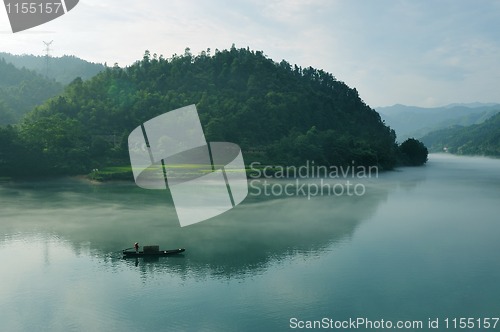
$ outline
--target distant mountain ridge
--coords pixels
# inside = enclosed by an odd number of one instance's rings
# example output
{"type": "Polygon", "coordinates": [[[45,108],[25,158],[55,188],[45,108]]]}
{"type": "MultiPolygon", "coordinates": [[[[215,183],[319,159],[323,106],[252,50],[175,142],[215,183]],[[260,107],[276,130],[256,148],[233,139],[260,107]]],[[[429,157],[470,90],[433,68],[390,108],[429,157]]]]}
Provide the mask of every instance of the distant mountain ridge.
{"type": "Polygon", "coordinates": [[[441,107],[427,108],[397,104],[392,106],[375,108],[379,113],[386,124],[396,131],[397,137],[399,142],[411,137],[420,138],[433,131],[458,125],[465,126],[482,123],[496,114],[500,111],[500,104],[468,103],[470,104],[452,104],[441,107]]]}
{"type": "Polygon", "coordinates": [[[499,105],[499,103],[485,103],[477,102],[473,102],[471,103],[454,103],[443,106],[443,107],[448,108],[450,108],[458,106],[473,108],[480,107],[488,106],[492,106],[499,105]]]}
{"type": "Polygon", "coordinates": [[[8,53],[0,52],[0,59],[4,58],[7,63],[12,63],[16,68],[20,69],[25,68],[34,71],[39,74],[55,80],[65,85],[71,83],[75,78],[79,77],[85,80],[89,79],[105,69],[105,65],[89,62],[76,57],[67,55],[60,57],[49,57],[49,61],[48,72],[47,69],[47,60],[45,56],[25,55],[15,55],[8,53]]]}

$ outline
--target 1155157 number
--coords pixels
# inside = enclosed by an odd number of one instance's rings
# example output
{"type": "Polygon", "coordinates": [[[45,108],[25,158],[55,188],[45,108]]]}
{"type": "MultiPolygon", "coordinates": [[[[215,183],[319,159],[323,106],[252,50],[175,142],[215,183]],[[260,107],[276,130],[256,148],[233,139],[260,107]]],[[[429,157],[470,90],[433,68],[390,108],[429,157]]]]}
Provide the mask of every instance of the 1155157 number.
{"type": "Polygon", "coordinates": [[[446,329],[450,328],[451,329],[495,329],[500,319],[500,318],[453,318],[451,319],[449,318],[444,319],[446,329]]]}
{"type": "Polygon", "coordinates": [[[7,3],[6,6],[8,14],[45,14],[53,14],[51,13],[58,14],[60,10],[64,10],[61,2],[55,2],[53,3],[14,3],[16,4],[7,3]]]}

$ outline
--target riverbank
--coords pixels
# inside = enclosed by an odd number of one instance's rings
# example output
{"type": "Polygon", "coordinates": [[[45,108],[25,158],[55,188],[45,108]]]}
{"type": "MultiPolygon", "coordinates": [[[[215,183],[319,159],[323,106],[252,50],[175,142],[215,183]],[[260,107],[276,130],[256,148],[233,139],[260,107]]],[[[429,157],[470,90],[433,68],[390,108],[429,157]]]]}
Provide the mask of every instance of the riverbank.
{"type": "MultiPolygon", "coordinates": [[[[266,165],[258,162],[254,162],[247,166],[245,170],[248,178],[319,178],[323,177],[332,178],[345,178],[347,177],[354,178],[377,177],[379,173],[384,173],[395,169],[385,169],[374,165],[370,166],[358,165],[354,164],[341,166],[331,165],[332,166],[316,165],[313,161],[299,166],[266,165]]],[[[65,174],[60,176],[71,176],[96,182],[125,181],[133,182],[134,178],[132,169],[130,165],[123,165],[119,166],[108,166],[100,168],[96,168],[85,174],[77,174],[71,175],[65,174]]],[[[0,183],[32,178],[33,177],[0,177],[0,183]]],[[[197,167],[194,165],[183,165],[188,169],[191,167],[197,167]]],[[[47,177],[57,177],[59,176],[51,175],[47,177]]],[[[401,165],[394,168],[406,167],[401,165]]],[[[40,178],[39,175],[33,178],[40,178]]]]}
{"type": "Polygon", "coordinates": [[[108,166],[110,167],[105,167],[101,169],[93,169],[91,173],[87,174],[86,177],[91,180],[101,182],[105,182],[115,180],[121,180],[132,181],[134,180],[131,166],[108,166]]]}
{"type": "MultiPolygon", "coordinates": [[[[356,178],[372,177],[373,173],[377,177],[380,170],[378,166],[363,166],[354,164],[345,166],[326,166],[316,165],[312,162],[305,165],[298,166],[265,165],[258,163],[252,163],[244,169],[248,178],[320,178],[322,177],[335,178],[358,177],[356,178]]],[[[120,180],[133,181],[134,179],[132,170],[130,166],[113,166],[100,169],[95,169],[90,173],[85,176],[92,181],[104,182],[116,180],[120,180]]],[[[190,170],[188,164],[186,170],[190,170]]]]}

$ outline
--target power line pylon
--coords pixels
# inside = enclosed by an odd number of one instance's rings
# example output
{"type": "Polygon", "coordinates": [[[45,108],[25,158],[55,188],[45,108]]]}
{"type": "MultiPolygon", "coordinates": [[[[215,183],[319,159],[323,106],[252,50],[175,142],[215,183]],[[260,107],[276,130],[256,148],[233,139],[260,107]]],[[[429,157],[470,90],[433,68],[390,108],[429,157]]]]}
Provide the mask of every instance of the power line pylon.
{"type": "Polygon", "coordinates": [[[50,51],[51,51],[50,47],[53,42],[53,40],[49,42],[42,41],[45,45],[45,52],[46,66],[45,70],[46,68],[45,75],[47,79],[49,76],[49,65],[50,51]]]}

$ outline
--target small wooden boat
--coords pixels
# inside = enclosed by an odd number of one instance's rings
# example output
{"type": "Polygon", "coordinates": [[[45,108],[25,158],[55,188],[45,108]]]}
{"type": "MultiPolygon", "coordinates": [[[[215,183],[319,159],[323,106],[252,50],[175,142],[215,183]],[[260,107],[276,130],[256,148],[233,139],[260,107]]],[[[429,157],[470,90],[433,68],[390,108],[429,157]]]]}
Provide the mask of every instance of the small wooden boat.
{"type": "Polygon", "coordinates": [[[185,251],[186,250],[182,248],[178,249],[163,250],[159,250],[159,246],[145,246],[143,251],[130,251],[130,249],[126,249],[122,251],[124,258],[141,257],[157,257],[174,255],[179,254],[185,251]]]}

